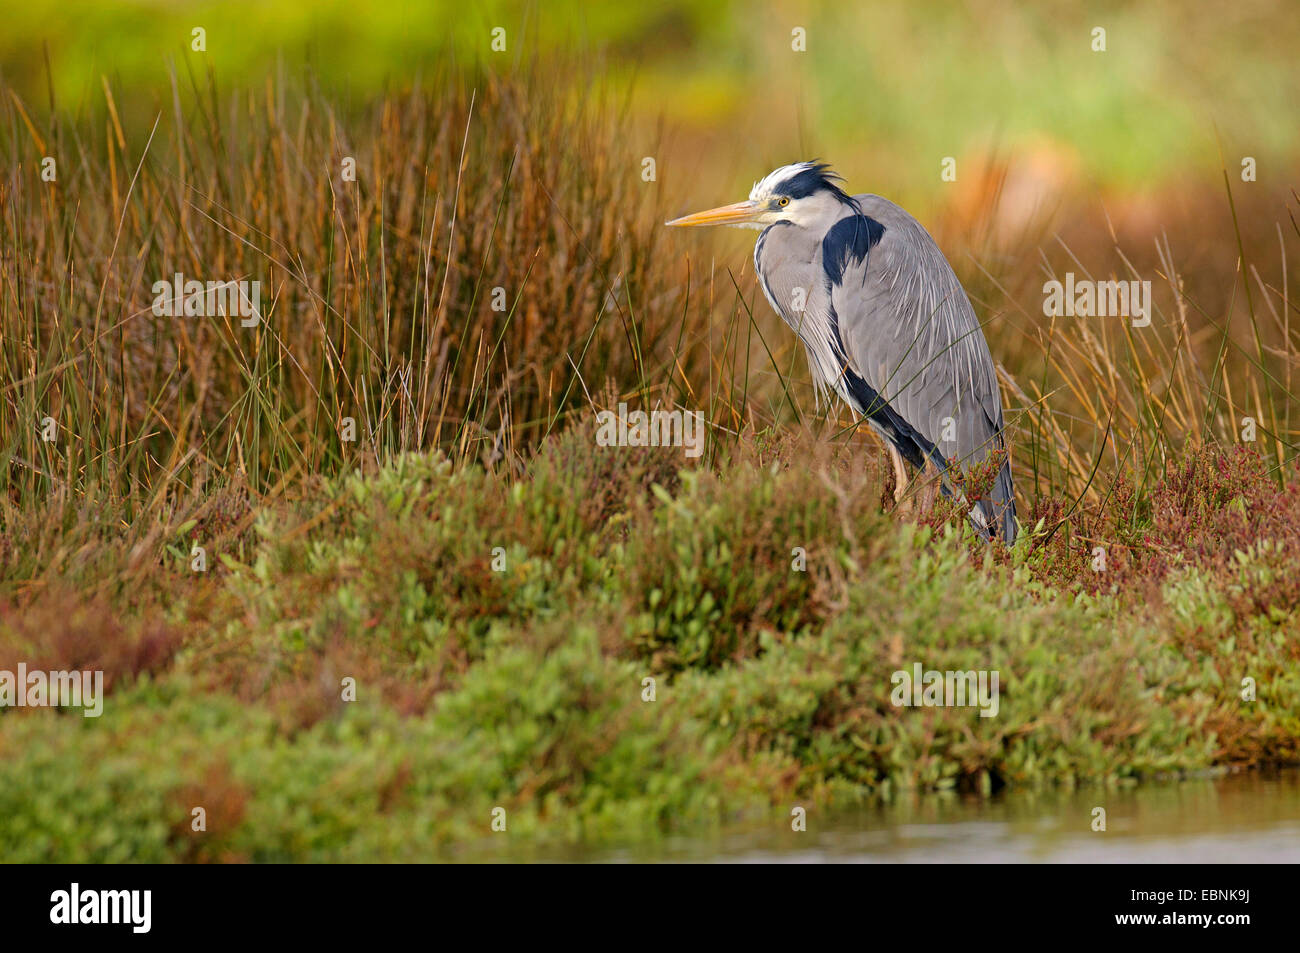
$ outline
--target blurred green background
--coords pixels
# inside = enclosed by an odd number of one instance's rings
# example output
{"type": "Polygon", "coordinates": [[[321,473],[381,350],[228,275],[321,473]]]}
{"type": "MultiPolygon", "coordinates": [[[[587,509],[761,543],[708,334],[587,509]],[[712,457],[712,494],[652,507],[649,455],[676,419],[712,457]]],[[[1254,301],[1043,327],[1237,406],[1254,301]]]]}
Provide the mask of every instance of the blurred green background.
{"type": "Polygon", "coordinates": [[[1257,157],[1261,170],[1294,165],[1300,147],[1295,108],[1300,99],[1294,2],[1287,0],[1239,0],[1233,3],[1010,3],[1000,0],[941,3],[713,2],[685,0],[623,4],[555,0],[528,2],[233,0],[219,3],[35,1],[7,9],[0,37],[0,69],[36,116],[53,99],[73,111],[103,109],[103,76],[114,86],[129,126],[170,105],[172,64],[186,87],[191,70],[201,86],[209,69],[223,88],[260,88],[269,74],[307,75],[346,104],[407,87],[435,69],[506,70],[531,57],[580,57],[627,101],[650,146],[688,163],[690,199],[711,199],[719,189],[741,189],[777,164],[817,155],[832,159],[855,187],[888,193],[923,213],[941,200],[939,163],[952,155],[963,172],[993,153],[1032,153],[1042,176],[1120,192],[1144,192],[1218,171],[1218,140],[1234,168],[1243,154],[1257,157]],[[192,28],[206,29],[206,53],[190,51],[192,28]],[[495,27],[506,29],[506,52],[490,49],[495,27]],[[1106,52],[1092,51],[1095,27],[1106,30],[1106,52]],[[806,52],[791,49],[794,30],[804,30],[806,52]]]}

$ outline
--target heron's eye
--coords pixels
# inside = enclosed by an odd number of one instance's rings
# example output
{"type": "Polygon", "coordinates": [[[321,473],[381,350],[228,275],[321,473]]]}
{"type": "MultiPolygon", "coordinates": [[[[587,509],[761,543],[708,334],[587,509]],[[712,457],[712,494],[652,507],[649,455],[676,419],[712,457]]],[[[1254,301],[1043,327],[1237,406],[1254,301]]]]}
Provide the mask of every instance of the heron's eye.
{"type": "Polygon", "coordinates": [[[791,200],[787,197],[783,196],[778,199],[778,204],[780,207],[784,207],[788,205],[791,200]]]}

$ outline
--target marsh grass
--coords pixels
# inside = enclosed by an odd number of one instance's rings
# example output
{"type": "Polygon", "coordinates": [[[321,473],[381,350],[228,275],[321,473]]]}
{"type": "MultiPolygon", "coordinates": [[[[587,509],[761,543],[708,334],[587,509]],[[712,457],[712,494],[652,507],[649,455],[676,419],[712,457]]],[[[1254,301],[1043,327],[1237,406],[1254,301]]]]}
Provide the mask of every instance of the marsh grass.
{"type": "MultiPolygon", "coordinates": [[[[4,97],[3,316],[5,490],[19,509],[64,494],[114,501],[133,526],[143,514],[240,479],[258,497],[272,496],[307,478],[432,447],[520,475],[534,447],[574,416],[617,399],[703,408],[720,442],[809,418],[847,430],[838,408],[812,409],[797,345],[760,305],[749,261],[704,263],[666,241],[658,224],[668,203],[658,182],[641,181],[641,152],[653,154],[610,93],[576,76],[582,97],[534,64],[507,76],[438,74],[424,85],[343,114],[313,84],[271,80],[257,90],[219,91],[214,80],[178,74],[152,128],[122,127],[108,81],[99,107],[75,118],[4,97]],[[154,316],[151,285],[178,272],[190,278],[261,281],[264,321],[249,329],[232,319],[154,316]],[[57,160],[58,181],[40,180],[42,157],[57,160]],[[355,443],[341,440],[344,418],[355,421],[355,443]],[[356,182],[341,176],[345,156],[356,161],[356,182]],[[41,439],[46,417],[58,427],[55,441],[41,439]]],[[[1155,236],[1155,261],[1141,260],[1111,231],[1073,244],[1042,222],[1024,229],[1010,255],[987,235],[958,236],[951,252],[996,344],[1021,490],[1102,505],[1118,477],[1135,472],[1144,486],[1183,450],[1239,442],[1243,415],[1255,418],[1260,449],[1280,473],[1296,447],[1291,415],[1296,347],[1287,269],[1298,226],[1279,217],[1275,235],[1244,233],[1226,173],[1216,260],[1200,268],[1215,279],[1188,286],[1168,235],[1155,236]],[[1153,325],[1137,329],[1120,320],[1045,318],[1039,285],[1069,269],[1079,277],[1153,280],[1153,325]]],[[[980,218],[992,220],[1001,183],[994,180],[980,218]]]]}
{"type": "Polygon", "coordinates": [[[150,131],[118,126],[111,87],[104,85],[104,127],[54,114],[38,129],[27,106],[6,96],[4,227],[5,484],[11,502],[26,507],[63,489],[107,495],[134,511],[239,476],[258,495],[274,494],[299,479],[430,447],[519,469],[523,453],[583,401],[579,373],[648,387],[643,342],[645,309],[670,316],[681,294],[676,283],[653,280],[659,232],[646,212],[657,190],[640,182],[617,109],[598,92],[574,102],[554,79],[536,73],[505,80],[484,76],[478,85],[444,76],[425,89],[391,97],[344,119],[316,91],[277,85],[225,95],[191,77],[173,77],[172,96],[150,131]],[[188,278],[261,281],[264,320],[251,330],[228,318],[173,318],[153,315],[151,285],[179,271],[188,278]],[[58,181],[40,181],[43,155],[58,159],[58,181]],[[59,440],[44,442],[37,425],[47,416],[57,421],[59,440]],[[356,444],[341,442],[341,421],[356,420],[356,444]],[[356,182],[342,179],[344,157],[356,160],[356,182]]]}

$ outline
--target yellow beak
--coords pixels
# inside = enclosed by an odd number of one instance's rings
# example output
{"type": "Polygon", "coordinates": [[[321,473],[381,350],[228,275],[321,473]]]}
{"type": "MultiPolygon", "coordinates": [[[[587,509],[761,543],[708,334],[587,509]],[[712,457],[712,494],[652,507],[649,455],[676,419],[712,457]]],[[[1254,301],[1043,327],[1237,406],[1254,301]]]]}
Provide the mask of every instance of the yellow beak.
{"type": "Polygon", "coordinates": [[[756,203],[749,201],[741,202],[699,212],[666,222],[666,226],[679,227],[754,223],[763,210],[756,203]]]}

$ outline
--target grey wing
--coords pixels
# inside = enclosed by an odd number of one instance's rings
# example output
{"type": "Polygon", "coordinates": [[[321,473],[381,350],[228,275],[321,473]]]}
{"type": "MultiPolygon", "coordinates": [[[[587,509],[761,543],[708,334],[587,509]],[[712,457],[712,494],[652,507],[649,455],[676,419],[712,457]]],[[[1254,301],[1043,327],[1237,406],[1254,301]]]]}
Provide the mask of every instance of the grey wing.
{"type": "MultiPolygon", "coordinates": [[[[848,365],[944,459],[956,459],[964,469],[979,463],[991,452],[1004,450],[1002,405],[994,365],[985,337],[966,295],[945,257],[924,228],[904,210],[879,196],[856,196],[865,215],[884,226],[879,238],[864,258],[848,257],[839,282],[830,281],[829,298],[848,365]]],[[[1000,524],[1005,539],[1015,538],[1014,502],[1009,463],[1004,462],[988,498],[979,502],[980,517],[1000,524]]]]}

